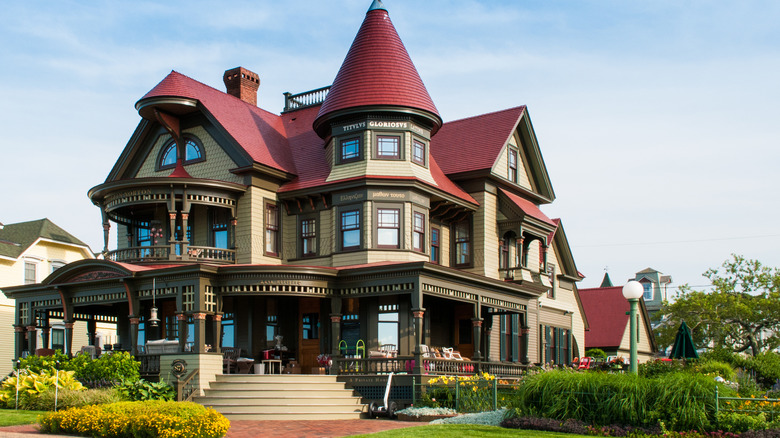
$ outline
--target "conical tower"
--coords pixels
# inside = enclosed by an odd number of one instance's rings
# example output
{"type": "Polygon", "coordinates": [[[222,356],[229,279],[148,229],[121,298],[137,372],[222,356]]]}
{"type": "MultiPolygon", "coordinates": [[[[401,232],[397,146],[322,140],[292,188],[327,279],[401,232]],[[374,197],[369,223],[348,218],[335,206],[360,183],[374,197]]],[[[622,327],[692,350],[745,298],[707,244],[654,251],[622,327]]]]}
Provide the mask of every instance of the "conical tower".
{"type": "Polygon", "coordinates": [[[388,12],[380,0],[375,0],[369,9],[326,98],[313,124],[315,131],[323,138],[330,136],[332,125],[364,115],[393,116],[410,120],[432,134],[438,130],[442,122],[437,110],[389,17],[388,12]]]}

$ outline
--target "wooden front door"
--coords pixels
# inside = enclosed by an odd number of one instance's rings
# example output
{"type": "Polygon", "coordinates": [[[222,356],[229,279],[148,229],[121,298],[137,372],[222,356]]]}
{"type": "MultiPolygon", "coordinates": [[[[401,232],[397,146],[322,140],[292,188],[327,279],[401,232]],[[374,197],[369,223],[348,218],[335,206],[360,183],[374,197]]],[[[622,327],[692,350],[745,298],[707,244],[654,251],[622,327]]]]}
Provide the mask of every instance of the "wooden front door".
{"type": "Polygon", "coordinates": [[[320,303],[318,298],[301,298],[299,305],[299,343],[300,349],[298,355],[298,360],[304,373],[312,373],[312,368],[320,367],[317,361],[317,356],[321,353],[320,348],[321,325],[320,316],[320,303]]]}

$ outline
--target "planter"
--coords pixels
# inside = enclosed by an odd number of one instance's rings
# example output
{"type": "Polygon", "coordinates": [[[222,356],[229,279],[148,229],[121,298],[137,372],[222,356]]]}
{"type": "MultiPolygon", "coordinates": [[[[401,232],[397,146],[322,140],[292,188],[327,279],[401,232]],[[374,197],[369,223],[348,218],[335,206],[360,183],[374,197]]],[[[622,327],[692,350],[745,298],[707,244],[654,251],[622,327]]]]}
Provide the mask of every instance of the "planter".
{"type": "Polygon", "coordinates": [[[413,416],[401,413],[397,414],[397,418],[399,421],[418,422],[428,422],[439,419],[445,418],[449,418],[454,417],[460,414],[453,414],[431,415],[413,416]]]}

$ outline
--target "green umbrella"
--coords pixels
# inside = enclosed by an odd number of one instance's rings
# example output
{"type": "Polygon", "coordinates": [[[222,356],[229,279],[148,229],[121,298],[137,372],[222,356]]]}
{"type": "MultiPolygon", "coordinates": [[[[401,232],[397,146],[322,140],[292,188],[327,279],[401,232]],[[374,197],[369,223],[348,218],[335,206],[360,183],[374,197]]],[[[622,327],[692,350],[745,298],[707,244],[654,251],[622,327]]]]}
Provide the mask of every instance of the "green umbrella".
{"type": "Polygon", "coordinates": [[[670,355],[671,358],[686,359],[698,359],[698,354],[692,338],[690,329],[683,320],[678,330],[670,355]]]}

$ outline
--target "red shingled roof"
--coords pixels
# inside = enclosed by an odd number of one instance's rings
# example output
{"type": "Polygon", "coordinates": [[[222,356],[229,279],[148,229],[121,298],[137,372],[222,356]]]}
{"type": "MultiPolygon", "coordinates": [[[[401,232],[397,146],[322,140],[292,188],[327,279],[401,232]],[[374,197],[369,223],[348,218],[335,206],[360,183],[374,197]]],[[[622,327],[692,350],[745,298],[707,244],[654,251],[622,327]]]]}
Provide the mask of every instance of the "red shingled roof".
{"type": "Polygon", "coordinates": [[[590,327],[589,331],[585,331],[585,348],[619,347],[629,321],[629,315],[625,315],[630,309],[629,302],[622,296],[622,286],[601,288],[579,289],[579,296],[590,327]]]}
{"type": "Polygon", "coordinates": [[[254,161],[291,174],[296,172],[293,160],[290,155],[284,126],[279,116],[247,103],[240,99],[208,86],[175,71],[173,71],[141,99],[166,96],[185,97],[199,101],[207,111],[211,113],[234,139],[254,161]]]}
{"type": "MultiPolygon", "coordinates": [[[[507,191],[502,188],[499,188],[500,192],[506,196],[519,208],[527,215],[533,217],[557,228],[558,223],[546,216],[539,208],[539,207],[532,202],[526,199],[507,191]]],[[[549,236],[552,238],[553,234],[549,236]]]]}
{"type": "Polygon", "coordinates": [[[509,139],[525,111],[525,106],[517,107],[445,123],[431,141],[431,152],[437,159],[443,172],[447,175],[451,174],[492,168],[501,150],[509,139]],[[462,159],[466,153],[469,159],[462,159]]]}
{"type": "Polygon", "coordinates": [[[382,9],[373,9],[368,12],[320,110],[317,119],[321,119],[334,112],[348,108],[375,105],[409,107],[429,112],[440,121],[440,117],[436,108],[392,23],[386,10],[382,9]]]}

